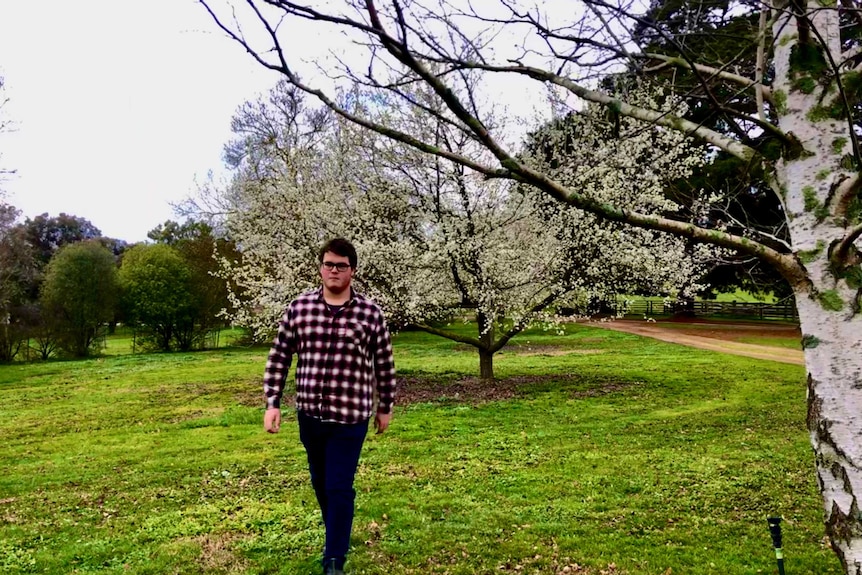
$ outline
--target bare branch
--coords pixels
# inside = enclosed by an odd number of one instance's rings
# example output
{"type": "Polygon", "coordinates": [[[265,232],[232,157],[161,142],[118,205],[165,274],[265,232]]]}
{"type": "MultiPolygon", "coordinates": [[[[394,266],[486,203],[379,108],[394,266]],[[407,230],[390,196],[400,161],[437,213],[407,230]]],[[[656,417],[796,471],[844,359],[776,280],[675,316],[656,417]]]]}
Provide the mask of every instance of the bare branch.
{"type": "Polygon", "coordinates": [[[467,157],[446,151],[420,140],[410,135],[364,118],[348,111],[336,103],[320,90],[312,88],[296,80],[291,82],[300,89],[316,97],[324,104],[338,114],[348,120],[397,141],[401,142],[424,152],[438,156],[468,167],[475,171],[492,177],[507,176],[506,170],[496,169],[480,164],[467,157]]]}
{"type": "MultiPolygon", "coordinates": [[[[647,26],[653,29],[667,42],[677,50],[683,60],[688,63],[690,69],[693,73],[710,102],[714,105],[716,110],[720,110],[721,106],[709,85],[697,69],[697,65],[691,58],[690,54],[678,43],[676,39],[668,35],[665,31],[658,27],[650,20],[636,16],[620,7],[608,4],[602,0],[590,0],[590,5],[600,5],[610,10],[624,15],[628,18],[642,25],[647,26]]],[[[728,126],[739,138],[741,142],[745,142],[749,141],[749,136],[735,123],[731,117],[726,117],[728,126]]]]}
{"type": "MultiPolygon", "coordinates": [[[[282,66],[274,65],[263,58],[246,40],[240,33],[236,32],[222,22],[209,5],[207,0],[198,0],[202,4],[218,27],[228,35],[233,40],[245,48],[246,52],[256,61],[264,67],[272,70],[281,72],[288,75],[289,70],[284,62],[282,66]]],[[[258,10],[251,0],[247,1],[256,12],[258,10]]],[[[268,30],[269,28],[269,23],[264,19],[263,23],[268,30]]],[[[276,46],[280,45],[278,39],[273,36],[276,46]]]]}
{"type": "MultiPolygon", "coordinates": [[[[773,102],[771,89],[757,80],[753,80],[744,76],[725,71],[725,70],[699,64],[695,64],[694,69],[715,78],[719,78],[733,82],[745,87],[751,87],[761,90],[766,101],[773,102]]],[[[662,61],[666,65],[691,70],[692,66],[689,62],[678,57],[655,53],[645,53],[637,57],[662,61]]],[[[661,69],[657,67],[645,69],[651,72],[661,69]]]]}
{"type": "Polygon", "coordinates": [[[536,80],[556,85],[585,100],[616,108],[620,114],[692,135],[727,152],[736,157],[748,161],[756,155],[752,148],[720,133],[680,117],[630,105],[605,93],[587,88],[569,79],[546,70],[522,65],[508,66],[489,66],[460,61],[457,65],[494,72],[514,73],[530,77],[536,80]]]}
{"type": "Polygon", "coordinates": [[[434,327],[424,323],[412,324],[416,328],[431,334],[436,335],[461,343],[485,350],[487,348],[480,339],[450,331],[434,327]]]}
{"type": "MultiPolygon", "coordinates": [[[[781,237],[776,233],[771,233],[754,228],[749,221],[744,222],[732,215],[729,209],[724,209],[722,212],[724,216],[733,226],[745,229],[753,236],[767,240],[774,245],[778,245],[785,249],[788,253],[792,251],[792,247],[787,240],[781,237]]],[[[779,233],[783,227],[778,229],[779,233]]]]}

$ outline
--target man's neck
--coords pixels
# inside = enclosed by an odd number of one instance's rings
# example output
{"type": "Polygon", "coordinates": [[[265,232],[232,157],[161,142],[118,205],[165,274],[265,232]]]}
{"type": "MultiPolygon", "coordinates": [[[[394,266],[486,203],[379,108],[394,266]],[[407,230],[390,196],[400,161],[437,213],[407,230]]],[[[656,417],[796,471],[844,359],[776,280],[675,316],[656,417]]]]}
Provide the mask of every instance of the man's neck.
{"type": "Polygon", "coordinates": [[[341,292],[336,293],[331,291],[324,286],[323,291],[323,296],[326,303],[332,305],[344,305],[351,298],[351,291],[349,287],[341,292]]]}

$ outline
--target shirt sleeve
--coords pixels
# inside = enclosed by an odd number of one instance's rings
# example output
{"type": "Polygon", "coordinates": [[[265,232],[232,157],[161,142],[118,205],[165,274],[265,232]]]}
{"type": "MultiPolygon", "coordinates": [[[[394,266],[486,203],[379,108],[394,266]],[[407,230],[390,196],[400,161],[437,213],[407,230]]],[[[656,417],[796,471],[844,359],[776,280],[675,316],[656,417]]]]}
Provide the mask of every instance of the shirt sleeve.
{"type": "Polygon", "coordinates": [[[396,394],[395,368],[390,333],[381,313],[379,320],[375,348],[374,367],[378,396],[378,413],[391,413],[396,394]]]}
{"type": "Polygon", "coordinates": [[[290,316],[290,308],[288,308],[279,322],[278,330],[268,356],[263,379],[263,389],[267,408],[280,408],[281,401],[287,376],[290,368],[292,357],[295,352],[295,344],[296,340],[290,316]]]}

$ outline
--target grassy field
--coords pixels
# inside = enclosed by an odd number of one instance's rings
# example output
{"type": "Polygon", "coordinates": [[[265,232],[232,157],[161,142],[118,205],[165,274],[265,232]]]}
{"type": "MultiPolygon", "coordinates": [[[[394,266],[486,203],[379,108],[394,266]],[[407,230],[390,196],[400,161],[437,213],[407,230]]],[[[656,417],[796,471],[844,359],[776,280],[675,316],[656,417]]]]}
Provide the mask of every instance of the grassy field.
{"type": "Polygon", "coordinates": [[[798,350],[801,346],[800,342],[794,338],[770,337],[739,337],[736,341],[757,345],[761,345],[798,350]]]}
{"type": "MultiPolygon", "coordinates": [[[[772,304],[778,300],[771,294],[753,294],[743,290],[739,289],[735,291],[727,293],[716,293],[714,298],[710,298],[709,301],[728,303],[732,302],[743,303],[763,303],[772,304]]],[[[661,304],[665,302],[668,298],[661,296],[639,296],[623,295],[618,298],[624,301],[651,301],[660,309],[661,304]]]]}
{"type": "MultiPolygon", "coordinates": [[[[125,355],[141,351],[140,342],[136,342],[134,331],[130,328],[118,327],[113,335],[107,337],[101,350],[101,355],[106,356],[110,356],[125,355]]],[[[216,348],[228,347],[236,340],[242,336],[241,330],[234,328],[226,328],[217,332],[208,339],[206,347],[211,349],[216,348]]]]}
{"type": "MultiPolygon", "coordinates": [[[[774,573],[775,565],[765,517],[782,515],[788,574],[840,574],[839,564],[824,542],[820,507],[804,421],[804,372],[800,367],[698,351],[589,326],[569,325],[565,336],[536,332],[524,334],[496,358],[497,383],[476,381],[477,357],[466,348],[416,332],[396,337],[396,360],[405,389],[389,433],[368,438],[357,478],[357,509],[349,571],[369,575],[426,573],[721,574],[774,573]]],[[[189,354],[113,355],[89,361],[0,366],[0,573],[223,574],[314,574],[323,534],[291,413],[278,436],[263,433],[260,382],[266,349],[222,350],[189,354]]]]}
{"type": "Polygon", "coordinates": [[[732,302],[734,301],[742,303],[776,303],[776,298],[771,294],[755,294],[742,290],[738,290],[728,293],[716,293],[714,301],[720,302],[732,302]]]}

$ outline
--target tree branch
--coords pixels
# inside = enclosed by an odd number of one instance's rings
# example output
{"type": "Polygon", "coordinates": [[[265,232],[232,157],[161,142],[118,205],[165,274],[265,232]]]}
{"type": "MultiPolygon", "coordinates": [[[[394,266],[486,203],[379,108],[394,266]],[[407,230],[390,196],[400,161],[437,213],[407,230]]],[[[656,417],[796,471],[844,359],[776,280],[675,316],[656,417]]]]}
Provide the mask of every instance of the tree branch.
{"type": "Polygon", "coordinates": [[[831,256],[831,260],[837,264],[839,268],[846,267],[849,261],[849,258],[852,252],[856,251],[855,242],[862,234],[862,222],[850,229],[835,247],[831,256]]]}
{"type": "Polygon", "coordinates": [[[755,76],[756,104],[759,118],[762,122],[766,122],[766,116],[764,108],[765,91],[763,84],[765,49],[765,43],[768,6],[766,5],[761,8],[759,19],[759,35],[756,55],[755,76]]]}
{"type": "MultiPolygon", "coordinates": [[[[496,341],[489,351],[493,353],[501,349],[515,336],[523,331],[529,324],[529,322],[523,321],[519,321],[496,341]]],[[[556,301],[563,293],[551,292],[544,299],[533,306],[525,315],[526,319],[543,311],[556,301]]]]}
{"type": "Polygon", "coordinates": [[[841,181],[836,189],[828,208],[830,213],[837,217],[844,217],[847,213],[852,201],[859,191],[862,184],[862,175],[857,172],[841,181]]]}
{"type": "Polygon", "coordinates": [[[416,138],[408,134],[364,118],[348,111],[331,100],[325,93],[320,90],[312,88],[304,84],[297,79],[290,79],[291,83],[307,93],[316,97],[325,105],[341,116],[350,121],[394,140],[408,145],[424,152],[435,155],[465,166],[477,172],[492,177],[507,177],[507,170],[496,169],[480,164],[465,156],[443,150],[416,138]]]}
{"type": "Polygon", "coordinates": [[[585,100],[613,107],[619,114],[685,133],[699,138],[715,146],[744,161],[750,161],[756,154],[753,148],[720,133],[680,117],[630,105],[610,95],[584,87],[569,79],[542,69],[522,65],[506,66],[483,65],[459,61],[456,65],[493,72],[514,73],[527,76],[539,81],[553,84],[564,88],[573,94],[585,100]]]}
{"type": "MultiPolygon", "coordinates": [[[[759,82],[738,74],[731,73],[721,69],[699,64],[695,64],[694,69],[710,76],[730,81],[745,87],[752,87],[756,89],[762,90],[763,96],[769,103],[774,103],[771,89],[759,82]]],[[[681,58],[657,53],[644,53],[646,54],[636,55],[640,58],[647,58],[662,61],[666,65],[691,70],[692,66],[689,62],[681,58]]],[[[648,68],[647,72],[657,71],[660,68],[648,68]]]]}
{"type": "MultiPolygon", "coordinates": [[[[639,17],[627,11],[629,9],[607,3],[602,0],[590,0],[591,5],[595,4],[600,5],[611,11],[616,12],[625,16],[640,24],[651,28],[678,51],[682,59],[687,62],[690,68],[711,104],[713,104],[715,110],[721,111],[721,105],[715,96],[709,85],[697,69],[697,65],[690,57],[689,53],[673,38],[649,19],[639,17]]],[[[728,128],[736,134],[740,141],[748,141],[749,135],[729,117],[726,117],[728,128]]]]}
{"type": "Polygon", "coordinates": [[[438,328],[423,323],[411,324],[411,325],[416,328],[431,334],[439,336],[461,343],[473,346],[484,351],[488,351],[486,347],[478,338],[462,335],[458,333],[438,328]]]}

